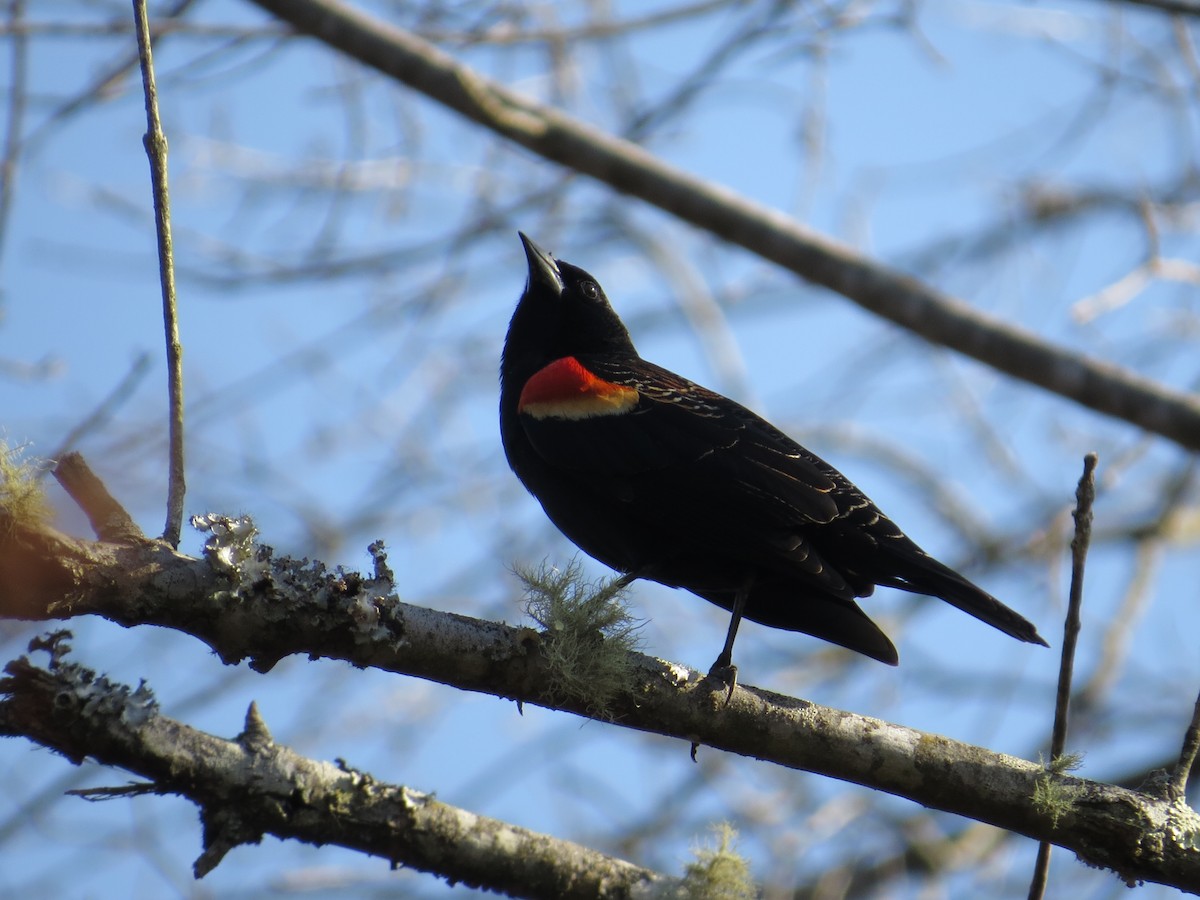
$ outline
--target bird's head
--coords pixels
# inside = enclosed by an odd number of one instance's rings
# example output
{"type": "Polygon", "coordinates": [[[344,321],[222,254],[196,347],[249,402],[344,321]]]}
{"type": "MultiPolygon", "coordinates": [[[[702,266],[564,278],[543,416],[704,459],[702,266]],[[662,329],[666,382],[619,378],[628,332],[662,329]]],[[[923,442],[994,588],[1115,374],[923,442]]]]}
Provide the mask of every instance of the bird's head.
{"type": "Polygon", "coordinates": [[[593,276],[578,267],[554,258],[521,232],[528,265],[528,282],[510,324],[504,352],[505,361],[519,366],[539,368],[550,361],[564,357],[600,353],[636,354],[629,333],[609,303],[603,290],[593,276]]]}

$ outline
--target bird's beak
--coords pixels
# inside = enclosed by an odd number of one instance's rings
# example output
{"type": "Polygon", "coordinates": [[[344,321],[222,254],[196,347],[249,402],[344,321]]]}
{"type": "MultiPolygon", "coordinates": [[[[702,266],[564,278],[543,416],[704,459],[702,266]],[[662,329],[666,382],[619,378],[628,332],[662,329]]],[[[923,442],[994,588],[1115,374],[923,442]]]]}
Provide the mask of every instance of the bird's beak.
{"type": "Polygon", "coordinates": [[[551,289],[556,296],[561,295],[565,287],[563,279],[557,264],[551,255],[540,247],[523,233],[519,231],[519,236],[523,244],[527,258],[530,287],[537,282],[551,289]]]}

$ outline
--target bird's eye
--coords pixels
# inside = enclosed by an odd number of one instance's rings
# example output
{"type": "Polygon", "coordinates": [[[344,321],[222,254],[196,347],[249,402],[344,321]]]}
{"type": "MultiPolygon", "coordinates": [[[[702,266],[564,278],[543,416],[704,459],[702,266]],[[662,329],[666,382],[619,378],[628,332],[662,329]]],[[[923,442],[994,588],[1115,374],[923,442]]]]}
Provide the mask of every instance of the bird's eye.
{"type": "Polygon", "coordinates": [[[591,300],[599,299],[600,294],[599,287],[593,282],[589,281],[585,281],[580,284],[580,290],[584,297],[591,300]]]}

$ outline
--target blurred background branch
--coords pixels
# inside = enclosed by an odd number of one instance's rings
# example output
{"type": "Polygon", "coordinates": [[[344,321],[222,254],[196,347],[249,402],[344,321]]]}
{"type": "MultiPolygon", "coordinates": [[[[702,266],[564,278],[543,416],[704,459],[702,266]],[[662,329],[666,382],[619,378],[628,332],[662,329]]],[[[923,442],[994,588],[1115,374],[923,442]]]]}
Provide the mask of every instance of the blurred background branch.
{"type": "MultiPolygon", "coordinates": [[[[362,567],[366,544],[385,537],[404,600],[490,619],[520,618],[513,561],[566,563],[573,554],[504,467],[495,422],[498,349],[525,275],[516,229],[598,274],[646,356],[750,403],[844,470],[925,546],[1050,631],[1065,609],[1070,493],[1083,452],[1102,454],[1069,749],[1086,753],[1082,775],[1108,781],[1175,763],[1200,682],[1194,578],[1200,518],[1192,452],[1049,396],[908,335],[722,240],[530,154],[234,0],[150,3],[164,124],[171,134],[176,259],[188,345],[189,512],[251,513],[284,552],[362,567]]],[[[833,238],[860,257],[970,303],[972,309],[1187,396],[1197,387],[1198,288],[1187,265],[1200,257],[1200,81],[1196,17],[1132,3],[724,2],[677,0],[649,3],[363,0],[358,9],[433,44],[483,76],[833,238]]],[[[149,677],[168,714],[217,733],[256,697],[279,740],[312,757],[354,754],[354,764],[480,812],[672,872],[714,820],[731,821],[766,896],[1024,895],[1034,854],[1029,841],[992,838],[905,802],[712,752],[693,765],[670,744],[531,709],[515,721],[504,704],[328,661],[284,660],[268,678],[226,667],[182,635],[78,621],[76,646],[83,657],[130,685],[149,677]]],[[[126,0],[6,4],[1,22],[7,212],[0,250],[0,429],[39,456],[80,448],[148,534],[161,515],[166,405],[147,385],[162,374],[153,232],[140,139],[145,127],[126,0]]],[[[902,669],[888,673],[805,639],[747,625],[743,678],[750,682],[1035,759],[1051,709],[1055,666],[916,600],[880,591],[870,608],[901,645],[902,669]]],[[[0,894],[61,896],[71,872],[88,872],[93,895],[190,894],[198,828],[191,808],[157,797],[86,806],[58,795],[62,786],[112,778],[89,767],[66,779],[60,762],[11,740],[0,746],[0,834],[7,838],[0,894]]],[[[389,890],[429,898],[468,893],[343,853],[283,844],[232,855],[203,885],[222,895],[306,890],[308,897],[389,890]]],[[[643,585],[630,597],[650,653],[706,662],[722,617],[688,595],[643,585]]],[[[1126,888],[1060,854],[1051,865],[1050,893],[1125,897],[1126,888]]],[[[60,530],[86,534],[85,519],[51,486],[60,530]]],[[[0,635],[11,659],[28,643],[28,627],[5,620],[0,635]]]]}

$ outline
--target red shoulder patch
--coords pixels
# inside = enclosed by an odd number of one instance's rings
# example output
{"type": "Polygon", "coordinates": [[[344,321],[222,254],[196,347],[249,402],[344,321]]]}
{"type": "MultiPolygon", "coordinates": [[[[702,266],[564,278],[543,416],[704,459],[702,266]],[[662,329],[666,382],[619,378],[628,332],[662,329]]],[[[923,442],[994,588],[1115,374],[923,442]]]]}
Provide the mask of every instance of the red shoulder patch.
{"type": "Polygon", "coordinates": [[[526,383],[519,399],[518,412],[538,419],[545,418],[579,419],[627,412],[637,405],[639,397],[637,390],[602,379],[590,372],[575,357],[565,357],[551,363],[534,374],[526,383]]]}

